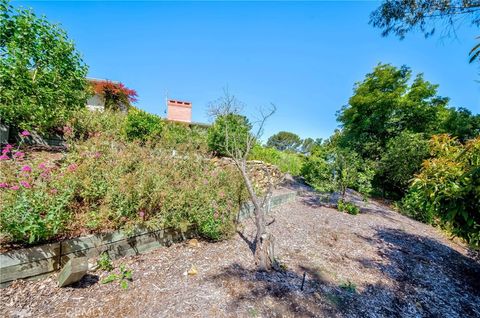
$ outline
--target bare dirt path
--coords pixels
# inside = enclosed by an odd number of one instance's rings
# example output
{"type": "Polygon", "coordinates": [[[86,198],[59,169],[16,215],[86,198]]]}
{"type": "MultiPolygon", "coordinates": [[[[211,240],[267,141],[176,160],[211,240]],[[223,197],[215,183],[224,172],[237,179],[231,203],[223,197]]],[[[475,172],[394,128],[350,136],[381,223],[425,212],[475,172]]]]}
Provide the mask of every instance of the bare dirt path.
{"type": "Polygon", "coordinates": [[[278,207],[269,217],[269,229],[276,239],[276,251],[284,271],[267,274],[254,272],[253,256],[248,243],[254,235],[254,224],[249,220],[232,240],[217,243],[200,242],[200,246],[184,243],[116,261],[117,267],[121,262],[133,270],[133,280],[127,290],[122,290],[117,283],[103,284],[98,283],[107,273],[92,272],[75,286],[61,289],[56,287],[54,278],[36,282],[17,282],[8,288],[0,291],[0,316],[7,317],[327,317],[480,317],[480,264],[467,256],[466,248],[449,240],[436,229],[412,220],[373,202],[365,203],[361,214],[354,216],[321,206],[315,194],[307,191],[294,202],[278,207]],[[195,275],[185,275],[193,264],[199,272],[195,275]],[[301,289],[304,274],[305,282],[301,289]]]}

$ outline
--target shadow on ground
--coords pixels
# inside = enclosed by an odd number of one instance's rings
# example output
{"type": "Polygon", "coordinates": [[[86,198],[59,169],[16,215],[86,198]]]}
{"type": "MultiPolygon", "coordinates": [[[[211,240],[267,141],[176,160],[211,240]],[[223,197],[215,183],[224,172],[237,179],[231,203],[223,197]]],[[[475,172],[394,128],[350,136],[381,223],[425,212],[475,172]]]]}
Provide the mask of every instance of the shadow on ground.
{"type": "Polygon", "coordinates": [[[480,317],[480,264],[434,239],[410,234],[399,229],[378,229],[374,238],[361,238],[379,246],[378,253],[380,257],[375,259],[357,259],[360,273],[362,269],[376,269],[386,278],[377,284],[365,284],[357,286],[333,281],[318,268],[309,264],[301,265],[281,271],[266,273],[245,268],[238,264],[233,264],[224,268],[220,274],[206,278],[226,290],[230,296],[228,307],[232,312],[245,313],[250,316],[273,317],[462,317],[480,317]],[[307,277],[302,290],[303,274],[307,277]]]}

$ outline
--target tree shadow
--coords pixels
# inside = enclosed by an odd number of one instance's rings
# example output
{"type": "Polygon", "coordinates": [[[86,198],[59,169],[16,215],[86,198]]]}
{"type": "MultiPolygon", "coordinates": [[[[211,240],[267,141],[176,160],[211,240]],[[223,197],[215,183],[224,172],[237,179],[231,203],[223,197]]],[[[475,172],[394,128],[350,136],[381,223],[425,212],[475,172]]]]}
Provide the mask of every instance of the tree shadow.
{"type": "Polygon", "coordinates": [[[465,256],[448,246],[434,239],[419,235],[408,233],[402,230],[391,228],[376,229],[376,235],[372,238],[368,238],[369,244],[379,244],[378,258],[374,259],[363,258],[356,260],[365,267],[377,269],[393,281],[392,292],[397,296],[389,299],[383,295],[384,291],[371,288],[368,293],[372,304],[381,305],[381,299],[384,298],[383,303],[388,302],[392,303],[400,316],[405,317],[415,316],[442,317],[480,317],[480,264],[474,260],[465,256]]]}

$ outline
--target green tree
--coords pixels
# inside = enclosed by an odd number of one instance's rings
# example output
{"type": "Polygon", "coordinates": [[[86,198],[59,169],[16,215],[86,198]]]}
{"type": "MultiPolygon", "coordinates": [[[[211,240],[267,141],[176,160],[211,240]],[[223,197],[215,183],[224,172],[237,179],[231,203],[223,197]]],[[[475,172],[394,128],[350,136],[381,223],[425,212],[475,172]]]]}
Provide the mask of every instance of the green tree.
{"type": "Polygon", "coordinates": [[[447,31],[452,30],[461,22],[469,21],[474,26],[480,26],[480,2],[473,0],[417,0],[409,1],[385,0],[376,10],[371,13],[370,22],[373,26],[382,29],[382,35],[387,36],[392,33],[402,39],[403,39],[409,31],[419,30],[427,37],[433,35],[437,27],[439,23],[443,29],[447,31]]]}
{"type": "Polygon", "coordinates": [[[380,64],[374,68],[372,73],[367,74],[363,81],[355,85],[354,94],[349,100],[349,104],[343,107],[337,115],[337,119],[341,124],[343,129],[339,143],[351,148],[365,159],[376,161],[380,160],[389,140],[405,130],[413,132],[432,133],[438,131],[442,116],[447,112],[446,106],[448,99],[437,96],[438,86],[425,81],[422,74],[417,75],[410,86],[408,83],[412,75],[411,70],[405,66],[398,68],[388,64],[380,64]]]}
{"type": "Polygon", "coordinates": [[[408,131],[404,131],[387,142],[386,150],[380,162],[379,177],[382,181],[382,186],[383,190],[403,195],[407,189],[414,175],[419,172],[423,161],[427,158],[429,154],[428,141],[422,133],[413,133],[408,131]]]}
{"type": "Polygon", "coordinates": [[[49,23],[45,17],[37,17],[31,10],[14,8],[5,0],[0,1],[0,118],[4,123],[21,128],[35,129],[42,131],[61,125],[73,110],[85,107],[87,95],[86,82],[87,69],[73,43],[59,26],[49,23]]]}
{"type": "Polygon", "coordinates": [[[207,137],[209,149],[218,155],[227,156],[233,152],[242,152],[238,155],[244,154],[247,149],[247,144],[252,126],[246,117],[238,114],[232,113],[218,116],[212,126],[210,126],[207,137]]]}
{"type": "Polygon", "coordinates": [[[300,146],[301,146],[302,142],[301,138],[297,135],[290,132],[282,131],[273,135],[268,139],[267,144],[268,147],[273,147],[281,151],[287,151],[296,152],[300,146]]]}
{"type": "Polygon", "coordinates": [[[462,143],[477,136],[480,134],[480,114],[474,115],[468,109],[462,108],[456,109],[450,108],[447,113],[442,124],[442,128],[441,131],[448,133],[453,136],[458,138],[462,143]]]}

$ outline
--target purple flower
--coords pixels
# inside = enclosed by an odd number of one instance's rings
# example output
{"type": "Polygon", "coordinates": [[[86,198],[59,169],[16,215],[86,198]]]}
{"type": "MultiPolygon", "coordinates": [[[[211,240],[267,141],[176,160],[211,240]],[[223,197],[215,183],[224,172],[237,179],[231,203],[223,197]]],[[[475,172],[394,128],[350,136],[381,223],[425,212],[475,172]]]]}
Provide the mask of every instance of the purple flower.
{"type": "Polygon", "coordinates": [[[15,190],[15,191],[20,189],[21,188],[17,185],[10,187],[11,190],[15,190]]]}
{"type": "Polygon", "coordinates": [[[10,149],[6,147],[2,150],[2,154],[5,155],[9,153],[10,151],[10,149]]]}
{"type": "Polygon", "coordinates": [[[45,170],[47,168],[46,163],[43,162],[39,164],[38,167],[40,169],[45,170]]]}
{"type": "Polygon", "coordinates": [[[101,153],[100,152],[96,152],[94,155],[94,158],[100,158],[101,157],[101,153]]]}
{"type": "Polygon", "coordinates": [[[0,157],[0,160],[9,160],[10,159],[6,154],[2,154],[0,157]]]}
{"type": "Polygon", "coordinates": [[[27,181],[20,181],[20,184],[25,188],[31,188],[30,182],[29,184],[27,181]]]}
{"type": "Polygon", "coordinates": [[[21,132],[21,136],[25,137],[30,136],[30,132],[26,130],[25,130],[21,132]]]}
{"type": "Polygon", "coordinates": [[[138,213],[141,218],[144,219],[145,215],[145,213],[142,209],[141,211],[138,212],[140,213],[138,213]]]}
{"type": "Polygon", "coordinates": [[[26,165],[22,167],[21,170],[23,172],[31,172],[32,170],[30,166],[26,165]]]}
{"type": "Polygon", "coordinates": [[[8,186],[9,185],[5,182],[1,182],[0,184],[0,188],[7,188],[8,186]]]}

